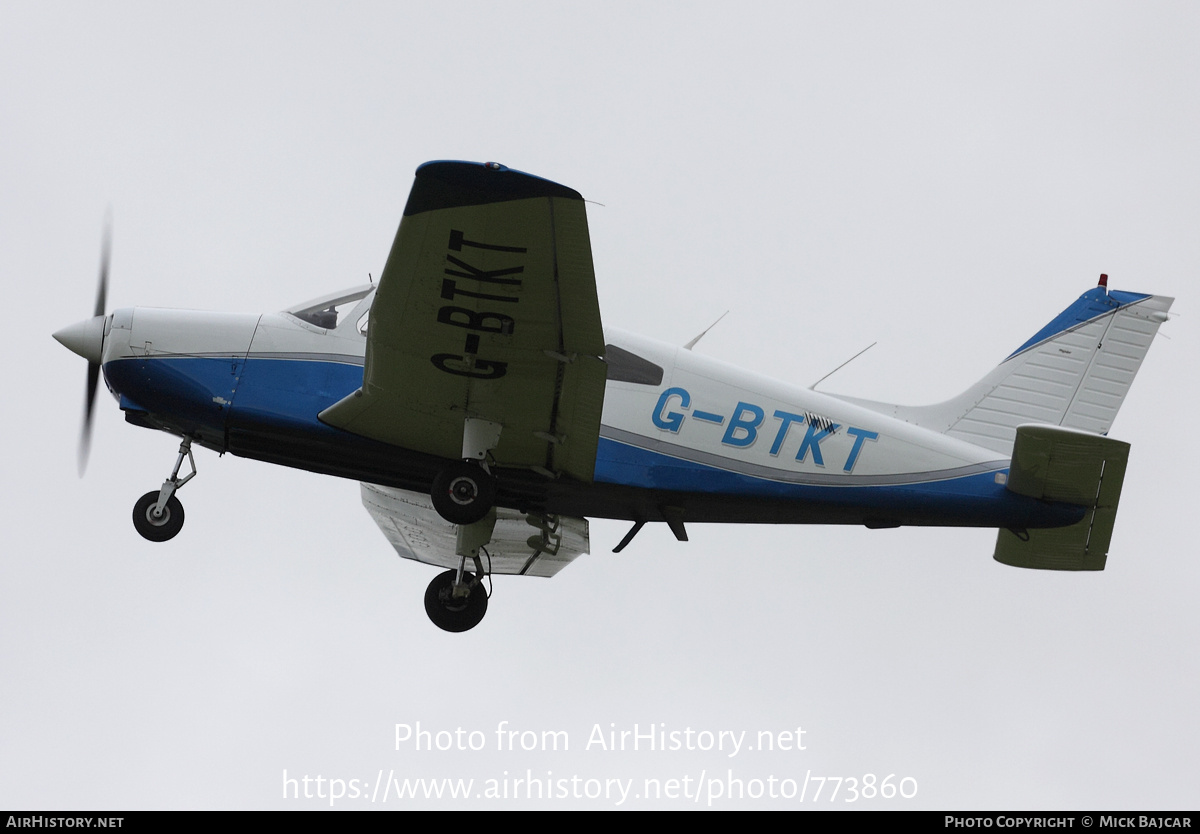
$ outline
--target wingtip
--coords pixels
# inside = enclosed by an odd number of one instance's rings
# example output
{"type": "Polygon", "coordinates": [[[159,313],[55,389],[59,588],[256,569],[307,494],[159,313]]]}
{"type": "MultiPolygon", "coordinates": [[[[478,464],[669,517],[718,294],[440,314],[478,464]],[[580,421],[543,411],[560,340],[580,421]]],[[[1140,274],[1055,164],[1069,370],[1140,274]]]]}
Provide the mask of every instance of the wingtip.
{"type": "Polygon", "coordinates": [[[583,200],[579,192],[553,181],[512,169],[495,162],[431,161],[420,166],[404,212],[406,217],[427,211],[542,197],[550,197],[583,200]]]}

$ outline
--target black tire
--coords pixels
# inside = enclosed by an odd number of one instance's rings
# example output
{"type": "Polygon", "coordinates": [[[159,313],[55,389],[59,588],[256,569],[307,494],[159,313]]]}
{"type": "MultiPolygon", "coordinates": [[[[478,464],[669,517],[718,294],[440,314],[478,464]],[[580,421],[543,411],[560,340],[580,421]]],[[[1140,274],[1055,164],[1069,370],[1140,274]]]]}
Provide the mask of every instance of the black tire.
{"type": "Polygon", "coordinates": [[[448,464],[435,476],[431,491],[432,503],[441,517],[450,523],[466,525],[482,520],[493,507],[496,492],[494,479],[478,465],[462,461],[448,464]]]}
{"type": "Polygon", "coordinates": [[[448,570],[435,577],[429,585],[425,594],[425,608],[430,619],[436,626],[445,631],[455,633],[467,631],[477,625],[483,618],[487,611],[488,597],[481,582],[470,573],[464,573],[464,579],[470,586],[470,594],[465,597],[455,598],[452,594],[452,587],[456,574],[456,570],[448,570]]]}
{"type": "Polygon", "coordinates": [[[133,510],[133,523],[139,534],[149,541],[162,542],[169,540],[178,534],[184,523],[185,516],[182,503],[173,495],[169,498],[161,516],[155,519],[151,513],[158,502],[160,492],[156,490],[145,494],[136,503],[133,510]]]}

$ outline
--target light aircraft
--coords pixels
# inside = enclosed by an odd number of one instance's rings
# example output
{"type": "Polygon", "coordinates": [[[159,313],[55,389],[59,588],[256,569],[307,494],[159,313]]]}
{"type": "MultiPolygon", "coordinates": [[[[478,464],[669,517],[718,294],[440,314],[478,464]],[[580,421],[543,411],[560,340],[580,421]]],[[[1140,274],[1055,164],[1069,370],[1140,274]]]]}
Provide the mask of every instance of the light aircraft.
{"type": "Polygon", "coordinates": [[[1107,290],[1105,276],[967,391],[944,403],[914,408],[833,395],[744,371],[679,347],[601,326],[583,198],[570,188],[492,163],[432,162],[420,167],[378,285],[368,284],[270,314],[234,314],[141,308],[106,309],[107,237],[94,316],[53,335],[90,364],[80,460],[82,475],[100,373],[130,423],[183,438],[170,476],[133,506],[133,525],[147,540],[164,541],[178,534],[185,517],[176,492],[196,475],[192,446],[360,481],[364,504],[400,556],[446,569],[429,584],[424,603],[432,622],[446,631],[466,631],[481,621],[489,601],[484,579],[493,573],[552,576],[589,547],[587,516],[632,521],[618,552],[649,522],[663,522],[683,541],[688,522],[856,524],[872,528],[925,525],[999,528],[994,558],[1007,565],[1058,570],[1102,570],[1105,564],[1130,446],[1106,435],[1173,298],[1107,290]]]}

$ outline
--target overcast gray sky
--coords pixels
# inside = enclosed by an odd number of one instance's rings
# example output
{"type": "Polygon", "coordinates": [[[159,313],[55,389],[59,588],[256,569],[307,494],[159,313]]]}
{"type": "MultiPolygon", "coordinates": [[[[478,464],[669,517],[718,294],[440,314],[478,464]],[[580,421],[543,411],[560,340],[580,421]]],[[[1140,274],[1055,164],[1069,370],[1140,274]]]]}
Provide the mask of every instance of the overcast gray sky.
{"type": "MultiPolygon", "coordinates": [[[[57,809],[330,807],[330,799],[283,799],[286,778],[339,779],[369,796],[378,777],[474,779],[472,808],[615,807],[614,780],[634,780],[626,807],[697,807],[691,799],[645,799],[643,780],[810,785],[806,799],[713,799],[718,808],[1195,809],[1200,758],[1195,484],[1196,270],[1200,254],[1200,9],[1189,3],[252,3],[4,3],[0,8],[0,273],[9,300],[0,582],[0,806],[57,809]],[[484,624],[466,635],[443,634],[427,622],[420,600],[434,570],[398,559],[360,504],[357,484],[198,452],[199,477],[182,491],[188,525],[174,542],[150,545],[130,525],[131,504],[167,476],[178,441],[124,424],[111,398],[101,398],[88,477],[74,477],[85,367],[49,334],[91,312],[105,207],[115,214],[110,307],[139,305],[256,312],[275,309],[379,275],[417,164],[440,158],[496,161],[570,185],[598,204],[588,209],[604,321],[681,344],[731,309],[698,351],[806,385],[876,339],[880,345],[822,385],[828,390],[909,403],[943,400],[974,382],[1107,271],[1113,287],[1179,297],[1112,431],[1133,446],[1107,571],[1095,575],[1024,572],[992,562],[992,531],[692,526],[689,544],[649,527],[622,555],[609,554],[626,525],[594,521],[591,553],[551,580],[499,578],[484,624]],[[746,732],[742,750],[605,751],[589,741],[594,728],[628,730],[746,732]],[[813,777],[867,777],[918,787],[910,800],[813,796],[813,777]],[[482,751],[424,751],[394,740],[397,723],[481,733],[482,751]],[[569,751],[497,751],[497,726],[566,733],[569,751]],[[606,787],[599,798],[528,799],[527,775],[574,793],[606,787]],[[801,727],[804,750],[764,752],[758,742],[801,727]],[[487,799],[488,779],[510,798],[487,799]]],[[[347,798],[337,808],[451,807],[450,801],[347,798]]]]}

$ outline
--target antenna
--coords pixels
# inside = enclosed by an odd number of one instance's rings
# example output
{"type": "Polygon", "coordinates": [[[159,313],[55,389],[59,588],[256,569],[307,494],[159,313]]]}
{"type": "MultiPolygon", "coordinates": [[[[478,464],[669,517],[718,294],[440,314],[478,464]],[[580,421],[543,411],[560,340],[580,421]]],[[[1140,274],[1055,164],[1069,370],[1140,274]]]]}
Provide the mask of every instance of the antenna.
{"type": "Polygon", "coordinates": [[[685,350],[690,350],[714,327],[730,312],[727,310],[715,321],[707,328],[683,346],[685,350]]]}
{"type": "Polygon", "coordinates": [[[876,345],[877,341],[872,343],[838,366],[809,386],[809,390],[814,390],[818,384],[826,379],[876,345]]]}

